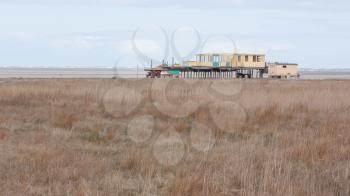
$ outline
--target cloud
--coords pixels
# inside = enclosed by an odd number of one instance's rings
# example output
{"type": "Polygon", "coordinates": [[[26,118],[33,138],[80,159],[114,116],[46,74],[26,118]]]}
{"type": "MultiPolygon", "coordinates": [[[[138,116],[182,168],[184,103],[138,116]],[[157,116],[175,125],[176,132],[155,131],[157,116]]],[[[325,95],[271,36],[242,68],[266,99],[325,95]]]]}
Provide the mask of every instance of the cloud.
{"type": "Polygon", "coordinates": [[[86,50],[94,49],[98,47],[103,46],[107,43],[108,43],[108,39],[105,37],[101,36],[89,35],[84,35],[86,36],[66,37],[65,37],[57,39],[50,39],[48,42],[49,47],[56,49],[88,49],[86,50]]]}
{"type": "Polygon", "coordinates": [[[205,8],[212,9],[218,8],[225,9],[239,8],[246,7],[244,8],[265,9],[282,9],[286,10],[295,9],[346,9],[345,6],[349,6],[350,4],[348,0],[339,0],[335,3],[334,1],[328,0],[214,0],[216,1],[210,0],[153,0],[0,0],[0,3],[17,4],[34,4],[55,5],[59,4],[82,5],[113,5],[117,6],[138,7],[142,8],[149,7],[155,8],[156,7],[167,7],[190,8],[196,8],[201,9],[205,8]]]}
{"type": "Polygon", "coordinates": [[[31,33],[25,32],[0,32],[0,39],[9,39],[25,42],[27,42],[35,40],[36,37],[37,36],[31,33]]]}

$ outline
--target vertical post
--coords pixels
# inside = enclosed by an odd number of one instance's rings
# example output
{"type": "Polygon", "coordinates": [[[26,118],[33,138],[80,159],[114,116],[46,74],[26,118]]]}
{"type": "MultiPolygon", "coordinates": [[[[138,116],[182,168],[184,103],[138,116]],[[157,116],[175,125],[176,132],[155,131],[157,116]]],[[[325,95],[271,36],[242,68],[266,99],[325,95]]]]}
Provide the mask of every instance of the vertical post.
{"type": "Polygon", "coordinates": [[[138,73],[139,65],[137,63],[137,71],[136,69],[137,79],[138,79],[139,74],[138,73]]]}

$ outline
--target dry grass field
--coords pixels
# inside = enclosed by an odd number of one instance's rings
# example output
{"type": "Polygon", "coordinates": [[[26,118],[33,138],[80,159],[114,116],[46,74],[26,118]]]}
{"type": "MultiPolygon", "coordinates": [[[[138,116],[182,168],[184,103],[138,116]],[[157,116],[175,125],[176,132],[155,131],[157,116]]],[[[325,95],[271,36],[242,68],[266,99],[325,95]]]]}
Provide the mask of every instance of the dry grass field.
{"type": "Polygon", "coordinates": [[[199,196],[228,195],[279,195],[350,196],[350,81],[340,81],[235,80],[231,81],[181,80],[53,80],[0,80],[0,195],[167,195],[178,196],[195,195],[199,196]]]}

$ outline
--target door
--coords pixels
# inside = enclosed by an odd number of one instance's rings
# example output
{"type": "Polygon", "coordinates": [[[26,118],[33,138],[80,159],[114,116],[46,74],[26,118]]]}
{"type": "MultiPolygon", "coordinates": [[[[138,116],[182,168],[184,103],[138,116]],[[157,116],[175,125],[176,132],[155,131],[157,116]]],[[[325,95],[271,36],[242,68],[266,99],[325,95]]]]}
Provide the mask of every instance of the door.
{"type": "Polygon", "coordinates": [[[213,67],[220,67],[220,55],[213,55],[213,59],[212,64],[213,62],[213,67]]]}

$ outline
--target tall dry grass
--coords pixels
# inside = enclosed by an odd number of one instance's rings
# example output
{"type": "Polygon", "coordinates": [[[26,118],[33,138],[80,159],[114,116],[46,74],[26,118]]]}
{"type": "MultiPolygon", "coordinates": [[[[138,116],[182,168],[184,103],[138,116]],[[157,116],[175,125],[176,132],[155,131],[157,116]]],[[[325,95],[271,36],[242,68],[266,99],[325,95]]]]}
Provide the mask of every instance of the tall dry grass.
{"type": "Polygon", "coordinates": [[[155,86],[152,80],[133,81],[105,80],[8,80],[0,84],[0,195],[180,195],[326,195],[345,196],[350,194],[350,81],[322,81],[236,80],[219,85],[234,85],[241,83],[242,89],[237,96],[210,96],[208,89],[213,81],[191,81],[192,87],[182,83],[168,86],[167,89],[156,89],[155,95],[151,88],[155,86]],[[185,144],[185,155],[178,164],[169,166],[160,164],[154,156],[153,145],[161,134],[167,131],[169,126],[173,126],[185,144]],[[137,143],[131,140],[127,133],[128,124],[132,118],[145,114],[154,116],[154,129],[150,138],[144,142],[137,143]],[[212,130],[215,137],[215,145],[207,152],[202,152],[191,145],[191,125],[195,121],[206,125],[212,130]],[[153,104],[154,95],[160,102],[168,97],[169,102],[173,104],[181,104],[180,100],[192,100],[199,104],[197,109],[188,116],[177,118],[163,114],[170,109],[161,110],[153,104]],[[133,94],[138,93],[142,96],[142,100],[134,98],[127,99],[128,91],[122,92],[126,97],[119,97],[123,104],[110,102],[105,104],[105,94],[115,87],[133,89],[133,94]],[[231,101],[241,106],[246,114],[237,125],[234,121],[236,112],[223,108],[214,108],[217,116],[211,116],[210,107],[216,107],[215,102],[231,101]],[[215,123],[215,119],[230,121],[222,127],[215,123]],[[135,109],[124,113],[136,104],[135,109]],[[122,111],[123,115],[112,113],[122,111]]]}

